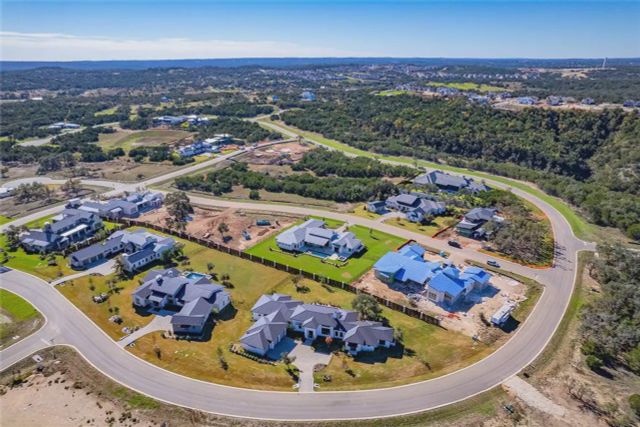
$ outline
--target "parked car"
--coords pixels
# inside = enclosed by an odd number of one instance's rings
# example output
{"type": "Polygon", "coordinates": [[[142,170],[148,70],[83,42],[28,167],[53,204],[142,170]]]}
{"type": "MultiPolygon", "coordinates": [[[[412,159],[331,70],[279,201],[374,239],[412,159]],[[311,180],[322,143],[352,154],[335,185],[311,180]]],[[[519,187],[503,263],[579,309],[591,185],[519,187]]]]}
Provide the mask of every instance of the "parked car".
{"type": "Polygon", "coordinates": [[[449,240],[448,243],[448,245],[453,247],[460,248],[461,248],[461,244],[458,241],[454,240],[449,240]]]}
{"type": "Polygon", "coordinates": [[[499,268],[501,267],[499,263],[498,262],[493,260],[489,260],[488,262],[487,260],[487,265],[497,268],[499,268]]]}

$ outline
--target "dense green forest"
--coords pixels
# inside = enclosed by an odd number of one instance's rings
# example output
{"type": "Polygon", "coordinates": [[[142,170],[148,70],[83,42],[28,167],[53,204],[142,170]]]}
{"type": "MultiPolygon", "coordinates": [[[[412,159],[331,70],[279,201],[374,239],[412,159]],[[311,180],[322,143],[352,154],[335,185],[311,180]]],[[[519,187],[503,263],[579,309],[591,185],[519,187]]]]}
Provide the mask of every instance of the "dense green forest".
{"type": "Polygon", "coordinates": [[[596,367],[603,363],[613,365],[624,365],[640,375],[640,287],[637,282],[640,277],[640,254],[626,249],[619,245],[600,245],[598,249],[598,255],[591,267],[590,273],[602,286],[602,296],[584,308],[582,313],[583,353],[588,356],[587,363],[596,367]]]}
{"type": "Polygon", "coordinates": [[[548,265],[552,262],[554,254],[554,242],[549,223],[536,216],[528,206],[519,197],[508,191],[497,189],[493,189],[479,193],[475,197],[479,202],[476,206],[485,207],[489,206],[497,208],[502,216],[507,220],[503,222],[490,221],[484,228],[489,231],[488,239],[497,250],[517,260],[536,265],[548,265]]]}
{"type": "Polygon", "coordinates": [[[80,161],[87,162],[103,162],[124,155],[124,151],[120,149],[114,149],[106,152],[97,144],[100,133],[113,133],[113,129],[108,127],[100,128],[89,127],[79,132],[65,134],[56,137],[52,140],[52,144],[48,144],[37,146],[26,146],[18,144],[13,140],[0,141],[0,161],[4,163],[13,162],[24,164],[39,163],[38,173],[44,173],[74,166],[77,158],[73,155],[78,152],[80,161]]]}
{"type": "Polygon", "coordinates": [[[207,125],[193,126],[190,130],[198,132],[198,138],[203,139],[212,137],[216,134],[225,133],[231,134],[235,138],[247,141],[251,143],[269,139],[275,140],[280,138],[279,134],[265,130],[256,123],[250,122],[235,118],[222,117],[208,121],[207,125]]]}
{"type": "Polygon", "coordinates": [[[2,104],[2,116],[0,130],[0,136],[14,138],[19,140],[31,137],[42,137],[55,134],[60,131],[46,128],[51,124],[62,121],[72,122],[88,126],[118,121],[121,117],[117,115],[103,115],[95,116],[96,112],[112,107],[112,104],[91,99],[73,98],[66,97],[46,99],[39,101],[28,101],[8,102],[2,104]]]}
{"type": "Polygon", "coordinates": [[[322,148],[318,148],[306,153],[305,153],[301,161],[292,165],[293,171],[311,171],[320,176],[336,175],[342,177],[368,178],[375,177],[412,177],[417,174],[415,170],[409,167],[389,165],[373,159],[365,157],[348,157],[342,153],[337,151],[332,151],[322,148]]]}
{"type": "Polygon", "coordinates": [[[303,129],[315,131],[361,149],[379,153],[410,156],[472,168],[536,182],[547,192],[561,197],[580,207],[597,224],[616,227],[625,230],[640,222],[640,147],[636,144],[640,137],[640,119],[634,114],[616,110],[607,110],[600,113],[563,112],[540,109],[527,109],[521,112],[509,112],[470,104],[463,100],[427,100],[413,96],[381,97],[355,92],[336,103],[318,103],[284,113],[282,117],[285,122],[303,129]]]}
{"type": "Polygon", "coordinates": [[[263,173],[250,171],[245,163],[236,163],[230,167],[222,170],[195,176],[180,177],[175,180],[176,187],[181,190],[196,190],[220,195],[231,192],[236,184],[252,190],[259,190],[263,189],[270,192],[284,192],[322,200],[332,200],[338,202],[357,202],[364,201],[374,198],[383,198],[398,192],[396,186],[389,181],[371,178],[319,177],[306,173],[276,177],[263,173]]]}

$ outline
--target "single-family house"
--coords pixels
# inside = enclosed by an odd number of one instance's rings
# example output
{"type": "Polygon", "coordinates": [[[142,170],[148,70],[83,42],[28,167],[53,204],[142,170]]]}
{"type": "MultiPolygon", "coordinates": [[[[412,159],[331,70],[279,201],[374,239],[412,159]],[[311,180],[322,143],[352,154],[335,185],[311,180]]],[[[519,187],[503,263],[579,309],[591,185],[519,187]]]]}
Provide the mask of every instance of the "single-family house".
{"type": "Polygon", "coordinates": [[[462,176],[452,175],[439,170],[436,170],[420,175],[413,180],[414,185],[419,186],[427,186],[432,185],[437,187],[441,191],[453,193],[465,189],[474,193],[488,190],[488,187],[482,183],[477,182],[470,178],[462,176]]]}
{"type": "Polygon", "coordinates": [[[153,120],[154,125],[160,125],[173,126],[181,124],[187,121],[187,118],[184,116],[157,116],[159,117],[154,117],[153,120]]]}
{"type": "Polygon", "coordinates": [[[388,252],[377,261],[373,267],[375,276],[383,282],[388,284],[399,283],[410,286],[423,287],[431,277],[441,270],[440,264],[436,262],[429,262],[424,259],[424,248],[415,243],[403,246],[398,252],[388,252]]]}
{"type": "Polygon", "coordinates": [[[129,218],[133,218],[137,217],[141,214],[161,207],[164,199],[163,194],[158,192],[144,191],[139,191],[126,194],[121,197],[116,198],[112,198],[106,201],[98,201],[87,199],[82,200],[78,199],[73,199],[68,202],[67,207],[89,212],[94,213],[103,218],[110,219],[129,218]]]}
{"type": "Polygon", "coordinates": [[[191,157],[209,152],[213,152],[213,143],[206,141],[197,141],[191,144],[181,147],[177,149],[177,153],[182,157],[191,157]]]}
{"type": "Polygon", "coordinates": [[[449,306],[454,304],[462,299],[472,291],[485,289],[492,276],[483,269],[476,267],[468,267],[462,272],[454,266],[447,266],[435,274],[429,281],[425,289],[425,293],[428,299],[434,303],[449,306]]]}
{"type": "Polygon", "coordinates": [[[442,215],[446,210],[446,206],[443,202],[438,202],[413,194],[400,194],[398,195],[389,197],[386,201],[387,208],[405,213],[407,220],[414,222],[421,222],[426,218],[430,216],[442,215]]]}
{"type": "Polygon", "coordinates": [[[549,96],[546,101],[548,106],[558,106],[562,104],[562,98],[558,96],[549,96]]]}
{"type": "Polygon", "coordinates": [[[378,214],[382,214],[386,212],[386,202],[384,201],[370,201],[369,203],[368,201],[366,206],[368,211],[374,213],[378,214]]]}
{"type": "Polygon", "coordinates": [[[100,217],[93,213],[83,211],[76,209],[65,209],[59,214],[52,218],[52,222],[46,222],[41,229],[31,229],[21,234],[19,239],[22,246],[27,252],[45,253],[63,250],[70,246],[71,244],[85,240],[93,235],[99,229],[104,227],[100,217]]]}
{"type": "Polygon", "coordinates": [[[50,125],[49,124],[48,129],[56,130],[69,129],[79,129],[80,125],[75,123],[61,122],[57,122],[50,125]]]}
{"type": "Polygon", "coordinates": [[[122,259],[124,268],[127,272],[132,272],[141,268],[148,264],[161,258],[162,254],[175,246],[175,240],[169,237],[165,237],[151,233],[143,229],[139,229],[134,231],[122,230],[116,231],[103,242],[97,243],[72,253],[68,258],[70,266],[75,269],[86,269],[109,258],[118,254],[123,253],[122,259]]]}
{"type": "Polygon", "coordinates": [[[334,230],[326,228],[324,221],[314,219],[310,219],[301,224],[290,228],[279,234],[276,238],[276,244],[282,249],[289,251],[305,253],[309,253],[320,256],[330,256],[335,254],[342,259],[346,259],[363,250],[364,246],[360,240],[356,238],[354,234],[348,231],[338,232],[334,230]]]}
{"type": "Polygon", "coordinates": [[[500,223],[503,219],[497,215],[497,209],[480,207],[470,210],[456,226],[456,230],[460,235],[478,239],[486,236],[486,231],[483,227],[488,221],[492,220],[500,223]]]}
{"type": "Polygon", "coordinates": [[[362,351],[372,351],[380,347],[388,348],[394,345],[393,329],[383,325],[379,322],[365,321],[360,321],[356,312],[325,305],[315,304],[305,304],[286,295],[276,294],[262,296],[252,309],[253,317],[256,321],[241,338],[240,342],[244,349],[263,356],[277,345],[284,337],[288,329],[301,333],[306,339],[311,340],[321,337],[329,337],[340,340],[344,343],[344,349],[351,354],[356,354],[362,351]]]}
{"type": "Polygon", "coordinates": [[[526,96],[522,97],[519,97],[517,100],[519,105],[535,105],[537,101],[534,97],[531,97],[526,96]]]}
{"type": "Polygon", "coordinates": [[[212,313],[219,313],[231,303],[230,296],[223,286],[211,282],[208,276],[203,275],[183,274],[179,270],[172,268],[164,270],[153,270],[146,275],[142,283],[132,294],[134,306],[145,309],[166,310],[175,311],[171,318],[173,332],[179,334],[201,334],[207,321],[212,313]]]}

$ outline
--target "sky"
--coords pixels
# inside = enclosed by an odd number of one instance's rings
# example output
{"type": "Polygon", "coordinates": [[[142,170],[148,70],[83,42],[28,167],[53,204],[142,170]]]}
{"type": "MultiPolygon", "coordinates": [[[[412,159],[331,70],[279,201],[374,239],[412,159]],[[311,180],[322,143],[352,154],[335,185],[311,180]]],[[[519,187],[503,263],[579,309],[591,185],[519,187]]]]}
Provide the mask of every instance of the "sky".
{"type": "Polygon", "coordinates": [[[0,0],[0,59],[5,60],[65,61],[76,60],[230,58],[261,57],[437,57],[460,58],[571,58],[640,57],[640,1],[544,1],[497,0],[445,1],[322,1],[318,0],[280,1],[181,1],[145,0],[93,1],[32,1],[0,0]]]}

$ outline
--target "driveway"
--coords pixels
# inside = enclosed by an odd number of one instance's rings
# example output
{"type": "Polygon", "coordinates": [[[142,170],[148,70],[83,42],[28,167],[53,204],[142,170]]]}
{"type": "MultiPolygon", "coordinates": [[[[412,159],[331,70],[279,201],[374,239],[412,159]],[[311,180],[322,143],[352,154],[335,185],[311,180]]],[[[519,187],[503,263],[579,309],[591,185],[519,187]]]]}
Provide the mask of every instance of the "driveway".
{"type": "Polygon", "coordinates": [[[300,370],[299,377],[299,392],[314,392],[314,367],[319,364],[328,365],[331,359],[331,353],[326,353],[314,350],[308,343],[298,342],[295,348],[289,353],[289,357],[294,358],[293,364],[300,370]]]}
{"type": "Polygon", "coordinates": [[[118,341],[118,345],[124,348],[125,347],[147,334],[158,331],[166,331],[171,330],[171,315],[155,315],[153,319],[148,324],[127,336],[118,341]]]}
{"type": "Polygon", "coordinates": [[[112,259],[86,270],[70,275],[61,278],[50,282],[51,286],[55,286],[65,282],[89,275],[100,275],[105,276],[114,273],[115,260],[112,259]]]}

